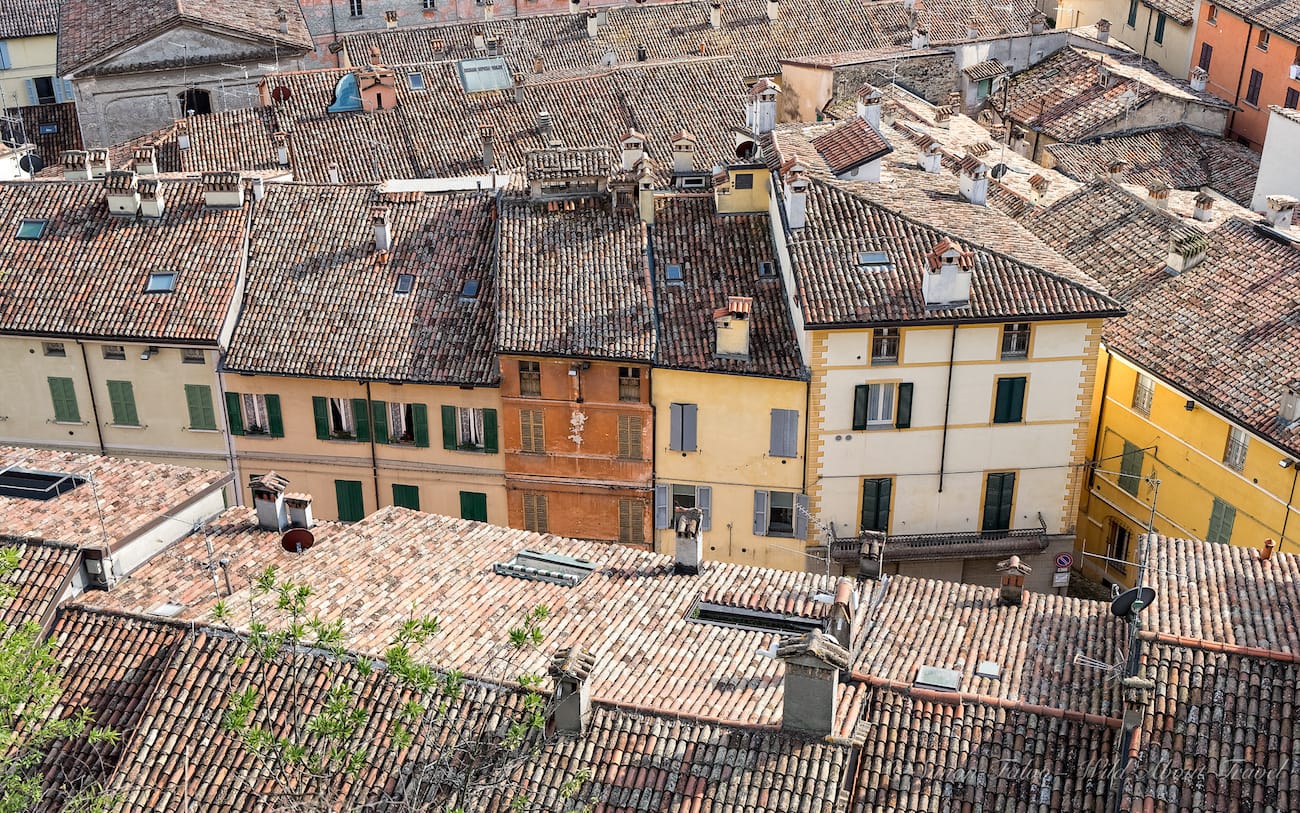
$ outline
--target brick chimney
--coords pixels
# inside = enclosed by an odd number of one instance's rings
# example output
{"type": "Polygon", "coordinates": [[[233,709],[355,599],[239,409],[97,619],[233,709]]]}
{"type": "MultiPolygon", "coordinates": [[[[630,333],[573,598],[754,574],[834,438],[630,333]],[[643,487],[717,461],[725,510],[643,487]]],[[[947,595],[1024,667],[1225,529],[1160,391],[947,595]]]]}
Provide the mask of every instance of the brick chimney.
{"type": "Polygon", "coordinates": [[[1166,273],[1172,276],[1176,276],[1196,266],[1203,260],[1210,245],[1210,238],[1198,230],[1189,230],[1180,234],[1171,234],[1166,263],[1166,273]]]}
{"type": "Polygon", "coordinates": [[[376,251],[381,252],[391,251],[393,240],[390,212],[387,207],[372,207],[370,211],[370,219],[374,234],[376,251]]]}
{"type": "Polygon", "coordinates": [[[589,677],[596,664],[595,656],[578,645],[560,649],[552,659],[548,670],[555,683],[555,692],[552,719],[557,734],[570,737],[581,737],[589,723],[591,704],[589,677]]]}
{"type": "Polygon", "coordinates": [[[835,732],[837,723],[836,706],[839,674],[849,666],[850,654],[832,637],[816,629],[801,636],[784,638],[775,655],[785,663],[782,728],[822,737],[829,736],[835,732]]]}
{"type": "Polygon", "coordinates": [[[959,190],[962,196],[970,203],[981,206],[986,205],[987,199],[989,176],[989,168],[983,161],[969,153],[958,162],[959,190]]]}
{"type": "Polygon", "coordinates": [[[157,163],[157,153],[156,148],[151,144],[135,149],[133,153],[133,167],[135,172],[139,175],[151,175],[156,174],[158,170],[157,163]]]}
{"type": "Polygon", "coordinates": [[[64,168],[64,180],[88,180],[90,176],[87,166],[87,152],[83,150],[66,150],[61,153],[61,162],[64,168]]]}
{"type": "Polygon", "coordinates": [[[770,22],[775,22],[779,19],[780,11],[780,7],[779,0],[767,0],[766,5],[766,15],[770,22]]]}
{"type": "Polygon", "coordinates": [[[109,213],[113,215],[122,215],[133,216],[138,212],[140,205],[140,197],[137,185],[137,177],[134,171],[110,171],[104,178],[104,185],[109,213]]]}
{"type": "Polygon", "coordinates": [[[674,573],[681,575],[697,575],[703,561],[702,524],[703,512],[697,507],[688,509],[676,509],[674,513],[675,546],[674,551],[674,573]]]}
{"type": "Polygon", "coordinates": [[[490,125],[482,125],[479,129],[480,138],[482,150],[481,155],[484,168],[490,170],[494,165],[494,128],[490,125]]]}
{"type": "Polygon", "coordinates": [[[721,5],[720,0],[711,0],[709,15],[709,24],[711,29],[721,29],[721,5]]]}
{"type": "Polygon", "coordinates": [[[771,131],[775,126],[777,119],[777,97],[781,92],[781,88],[769,79],[763,78],[750,87],[746,108],[746,127],[756,136],[771,131]]]}
{"type": "Polygon", "coordinates": [[[244,200],[244,191],[239,172],[203,172],[200,177],[206,206],[213,208],[235,208],[242,207],[244,200]]]}
{"type": "Polygon", "coordinates": [[[911,49],[924,49],[929,47],[929,37],[927,28],[917,26],[913,29],[911,35],[911,49]]]}
{"type": "Polygon", "coordinates": [[[93,148],[87,152],[87,165],[90,179],[97,179],[104,178],[111,169],[111,162],[108,150],[104,148],[93,148]]]}
{"type": "Polygon", "coordinates": [[[970,251],[965,251],[950,239],[944,238],[932,248],[927,257],[927,269],[923,278],[923,294],[927,307],[962,307],[969,304],[974,256],[970,251]]]}
{"type": "Polygon", "coordinates": [[[673,170],[675,174],[682,174],[694,172],[694,157],[698,149],[698,140],[691,132],[681,128],[673,138],[671,143],[673,158],[673,170]]]}
{"type": "Polygon", "coordinates": [[[153,178],[139,180],[137,184],[140,198],[139,211],[141,216],[147,218],[161,218],[165,210],[163,184],[159,179],[153,178]]]}
{"type": "Polygon", "coordinates": [[[1197,65],[1190,71],[1189,82],[1193,90],[1197,92],[1205,92],[1208,81],[1208,71],[1197,65]]]}
{"type": "Polygon", "coordinates": [[[368,112],[384,109],[391,109],[397,105],[396,76],[394,71],[382,64],[378,47],[372,47],[369,64],[357,71],[357,89],[364,110],[368,112]]]}
{"type": "Polygon", "coordinates": [[[1109,21],[1103,18],[1096,21],[1097,37],[1098,41],[1105,43],[1108,42],[1111,25],[1109,21]]]}
{"type": "Polygon", "coordinates": [[[630,129],[623,134],[620,143],[621,148],[622,168],[626,171],[633,171],[636,167],[645,157],[645,135],[634,129],[630,129]]]}
{"type": "Polygon", "coordinates": [[[1013,555],[1008,559],[997,564],[996,571],[1001,575],[1000,584],[999,604],[1003,606],[1020,606],[1023,600],[1024,584],[1025,576],[1033,572],[1030,567],[1022,563],[1018,556],[1013,555]]]}
{"type": "Polygon", "coordinates": [[[1161,181],[1154,181],[1147,186],[1148,194],[1147,202],[1154,208],[1161,209],[1167,208],[1170,189],[1168,185],[1161,181]]]}
{"type": "Polygon", "coordinates": [[[302,493],[284,493],[283,498],[288,520],[288,527],[297,528],[311,528],[314,524],[312,509],[313,498],[310,494],[302,493]]]}
{"type": "Polygon", "coordinates": [[[714,311],[716,339],[715,356],[725,358],[733,358],[746,360],[750,359],[750,324],[754,300],[750,297],[736,296],[728,296],[726,306],[714,311]]]}
{"type": "Polygon", "coordinates": [[[856,91],[857,100],[856,109],[857,115],[879,132],[881,124],[881,110],[883,93],[868,82],[856,91]]]}
{"type": "Polygon", "coordinates": [[[837,583],[836,591],[827,622],[827,631],[836,641],[843,648],[847,651],[851,649],[851,641],[853,618],[858,603],[854,579],[841,577],[837,583]]]}
{"type": "Polygon", "coordinates": [[[809,183],[804,177],[805,167],[791,159],[782,166],[784,193],[784,208],[786,215],[786,222],[789,229],[793,230],[805,228],[806,220],[807,195],[809,183]]]}
{"type": "Polygon", "coordinates": [[[1193,215],[1196,220],[1204,222],[1212,221],[1213,215],[1214,198],[1207,193],[1203,192],[1196,196],[1194,203],[1193,215]]]}
{"type": "Polygon", "coordinates": [[[252,478],[250,485],[259,527],[266,530],[282,531],[288,527],[288,516],[286,510],[284,496],[289,481],[272,470],[266,474],[252,478]]]}
{"type": "Polygon", "coordinates": [[[1289,229],[1293,219],[1294,209],[1299,201],[1290,195],[1271,195],[1266,198],[1267,209],[1264,213],[1265,220],[1276,229],[1283,230],[1289,229]]]}

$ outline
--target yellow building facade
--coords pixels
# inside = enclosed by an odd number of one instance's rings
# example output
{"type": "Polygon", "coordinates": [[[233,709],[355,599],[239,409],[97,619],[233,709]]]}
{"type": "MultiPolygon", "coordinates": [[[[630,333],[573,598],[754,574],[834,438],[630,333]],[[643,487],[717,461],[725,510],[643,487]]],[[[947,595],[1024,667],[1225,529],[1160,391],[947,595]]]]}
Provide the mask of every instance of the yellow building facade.
{"type": "Polygon", "coordinates": [[[12,38],[0,41],[0,100],[5,108],[69,101],[73,100],[71,87],[57,76],[56,64],[57,52],[57,38],[53,32],[47,34],[12,38]]]}
{"type": "Polygon", "coordinates": [[[1155,376],[1124,356],[1103,351],[1097,396],[1096,465],[1083,506],[1080,527],[1084,574],[1105,582],[1131,586],[1135,583],[1139,536],[1152,524],[1158,534],[1259,548],[1267,538],[1275,540],[1278,550],[1293,553],[1300,549],[1300,513],[1294,503],[1297,469],[1292,454],[1201,403],[1193,395],[1155,376]]]}

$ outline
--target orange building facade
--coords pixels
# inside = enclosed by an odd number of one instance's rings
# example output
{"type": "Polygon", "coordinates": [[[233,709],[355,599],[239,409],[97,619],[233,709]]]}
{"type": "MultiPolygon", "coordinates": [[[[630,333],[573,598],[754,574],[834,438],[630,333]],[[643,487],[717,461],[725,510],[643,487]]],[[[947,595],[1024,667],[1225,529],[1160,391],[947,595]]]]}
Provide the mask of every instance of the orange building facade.
{"type": "Polygon", "coordinates": [[[649,396],[649,366],[626,362],[501,355],[502,434],[509,526],[579,538],[613,541],[649,549],[652,540],[653,416],[649,396]]]}
{"type": "Polygon", "coordinates": [[[1267,128],[1270,104],[1293,108],[1300,106],[1300,78],[1300,68],[1293,68],[1300,60],[1300,31],[1292,20],[1268,21],[1216,4],[1201,4],[1192,54],[1192,73],[1199,67],[1208,72],[1205,90],[1239,107],[1230,117],[1229,134],[1256,150],[1261,149],[1267,128]]]}

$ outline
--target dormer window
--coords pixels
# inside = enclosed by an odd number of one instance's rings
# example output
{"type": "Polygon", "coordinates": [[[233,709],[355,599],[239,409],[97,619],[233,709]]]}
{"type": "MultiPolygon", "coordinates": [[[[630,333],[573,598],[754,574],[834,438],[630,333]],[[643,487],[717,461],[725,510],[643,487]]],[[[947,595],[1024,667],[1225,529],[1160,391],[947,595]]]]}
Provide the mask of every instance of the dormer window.
{"type": "Polygon", "coordinates": [[[668,284],[683,285],[683,270],[681,264],[669,264],[666,268],[665,274],[668,284]]]}
{"type": "Polygon", "coordinates": [[[395,294],[403,295],[411,293],[413,289],[415,278],[413,274],[403,273],[398,275],[397,281],[394,291],[395,294]]]}
{"type": "Polygon", "coordinates": [[[145,292],[153,293],[158,292],[170,292],[174,290],[177,275],[173,272],[155,272],[150,274],[147,283],[145,292]]]}
{"type": "Polygon", "coordinates": [[[47,220],[29,219],[24,219],[20,221],[16,235],[16,239],[31,240],[35,240],[40,238],[43,234],[47,224],[47,220]]]}
{"type": "Polygon", "coordinates": [[[424,90],[426,87],[424,78],[422,74],[418,72],[413,72],[408,74],[408,85],[411,90],[417,91],[424,90]]]}
{"type": "Polygon", "coordinates": [[[460,293],[460,299],[463,301],[470,301],[477,298],[480,288],[480,284],[478,280],[471,279],[464,282],[460,293]]]}

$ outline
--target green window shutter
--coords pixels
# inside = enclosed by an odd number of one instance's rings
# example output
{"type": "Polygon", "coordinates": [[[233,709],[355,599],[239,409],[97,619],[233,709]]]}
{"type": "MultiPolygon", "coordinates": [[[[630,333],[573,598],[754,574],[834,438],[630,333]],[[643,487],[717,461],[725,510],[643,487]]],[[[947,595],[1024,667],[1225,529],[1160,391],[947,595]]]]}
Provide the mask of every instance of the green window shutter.
{"type": "Polygon", "coordinates": [[[499,448],[498,435],[498,418],[496,409],[483,409],[484,452],[489,453],[497,453],[499,448]]]}
{"type": "Polygon", "coordinates": [[[129,426],[138,426],[139,422],[134,399],[132,383],[128,381],[111,381],[106,381],[109,391],[110,403],[114,424],[129,426]]]}
{"type": "Polygon", "coordinates": [[[913,383],[907,382],[898,384],[898,400],[895,425],[899,429],[911,427],[911,420],[913,389],[913,383]]]}
{"type": "Polygon", "coordinates": [[[1209,524],[1206,535],[1206,541],[1218,544],[1230,544],[1236,512],[1235,507],[1216,497],[1213,502],[1209,524]]]}
{"type": "Polygon", "coordinates": [[[484,522],[488,522],[487,505],[487,495],[483,493],[460,491],[460,512],[463,519],[484,522]]]}
{"type": "Polygon", "coordinates": [[[985,501],[982,531],[997,531],[1010,529],[1011,510],[1014,491],[1015,472],[992,473],[987,476],[985,501]]]}
{"type": "Polygon", "coordinates": [[[213,430],[217,428],[210,387],[205,385],[185,385],[185,390],[191,428],[213,430]]]}
{"type": "Polygon", "coordinates": [[[1026,379],[1022,377],[1012,379],[1012,422],[1022,422],[1024,419],[1024,401],[1026,386],[1026,379]]]}
{"type": "Polygon", "coordinates": [[[861,530],[883,532],[887,531],[892,486],[892,482],[889,478],[864,479],[863,486],[861,522],[861,530]]]}
{"type": "Polygon", "coordinates": [[[232,435],[245,435],[242,417],[242,409],[241,398],[238,393],[230,392],[226,392],[225,397],[228,426],[229,430],[232,435]]]}
{"type": "Polygon", "coordinates": [[[327,398],[321,397],[313,397],[313,406],[316,434],[318,439],[326,440],[330,438],[330,428],[328,406],[327,398]]]}
{"type": "Polygon", "coordinates": [[[284,428],[280,400],[278,395],[272,394],[268,394],[263,396],[265,406],[267,414],[268,430],[269,435],[274,438],[284,437],[284,428]]]}
{"type": "Polygon", "coordinates": [[[370,442],[370,426],[369,405],[367,399],[352,399],[352,406],[355,436],[355,440],[359,442],[370,442]]]}
{"type": "Polygon", "coordinates": [[[364,518],[364,502],[362,492],[362,483],[358,481],[335,480],[339,521],[355,522],[364,518]]]}
{"type": "Polygon", "coordinates": [[[420,510],[419,499],[419,486],[397,484],[393,484],[393,505],[408,508],[414,510],[420,510]]]}
{"type": "Polygon", "coordinates": [[[50,377],[48,381],[55,413],[55,420],[63,422],[80,422],[79,411],[76,400],[75,387],[72,378],[50,377]]]}
{"type": "Polygon", "coordinates": [[[372,430],[375,442],[381,444],[387,444],[389,440],[387,421],[387,406],[386,402],[380,401],[371,401],[372,430]]]}
{"type": "Polygon", "coordinates": [[[994,416],[994,423],[1015,423],[1023,421],[1024,398],[1026,379],[1022,377],[998,379],[997,392],[994,416]]]}
{"type": "Polygon", "coordinates": [[[429,439],[427,409],[426,405],[422,404],[412,404],[413,435],[416,446],[423,448],[429,446],[429,439]]]}
{"type": "Polygon", "coordinates": [[[441,414],[443,441],[443,449],[454,450],[457,448],[457,422],[456,407],[452,406],[444,405],[441,408],[441,414]]]}
{"type": "Polygon", "coordinates": [[[1124,441],[1123,450],[1120,467],[1121,474],[1118,481],[1120,488],[1136,498],[1138,494],[1143,464],[1143,450],[1132,442],[1124,441]]]}
{"type": "Polygon", "coordinates": [[[868,411],[868,405],[870,386],[865,384],[855,385],[854,392],[852,430],[863,430],[867,429],[868,411]]]}

